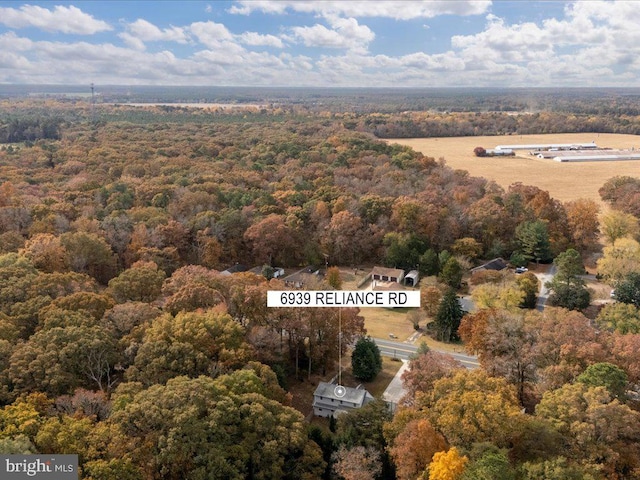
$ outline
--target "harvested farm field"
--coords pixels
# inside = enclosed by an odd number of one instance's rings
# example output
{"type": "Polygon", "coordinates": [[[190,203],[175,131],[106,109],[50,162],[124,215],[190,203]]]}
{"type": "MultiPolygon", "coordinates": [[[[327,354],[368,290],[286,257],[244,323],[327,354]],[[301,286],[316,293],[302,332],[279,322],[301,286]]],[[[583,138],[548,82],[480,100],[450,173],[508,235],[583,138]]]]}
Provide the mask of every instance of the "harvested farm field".
{"type": "Polygon", "coordinates": [[[409,146],[425,155],[438,159],[444,158],[447,165],[455,169],[467,170],[472,176],[478,176],[493,180],[505,189],[517,182],[538,187],[549,192],[552,197],[562,201],[569,201],[581,198],[590,198],[603,205],[597,190],[611,177],[621,175],[640,177],[640,160],[601,161],[568,163],[562,163],[547,159],[540,159],[530,155],[526,150],[516,151],[516,157],[476,157],[473,152],[474,148],[480,146],[486,149],[492,149],[498,145],[529,144],[566,144],[595,142],[599,148],[628,149],[640,149],[640,136],[634,135],[595,133],[583,133],[581,134],[558,134],[425,138],[399,139],[388,139],[387,142],[409,146]]]}

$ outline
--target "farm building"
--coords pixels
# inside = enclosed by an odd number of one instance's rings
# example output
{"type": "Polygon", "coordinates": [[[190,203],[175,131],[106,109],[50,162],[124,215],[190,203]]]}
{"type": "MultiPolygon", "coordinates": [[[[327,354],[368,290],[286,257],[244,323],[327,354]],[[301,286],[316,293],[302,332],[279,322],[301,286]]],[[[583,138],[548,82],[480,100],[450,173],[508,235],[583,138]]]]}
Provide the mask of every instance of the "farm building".
{"type": "Polygon", "coordinates": [[[597,150],[593,151],[583,151],[555,152],[556,155],[552,157],[554,161],[561,162],[573,162],[596,161],[611,161],[634,160],[640,160],[640,151],[632,150],[597,150]]]}
{"type": "Polygon", "coordinates": [[[598,148],[594,141],[590,143],[564,144],[526,144],[504,145],[499,145],[495,147],[495,150],[529,150],[533,151],[548,150],[581,150],[596,149],[598,148]]]}
{"type": "Polygon", "coordinates": [[[340,387],[342,390],[341,395],[336,395],[336,389],[337,385],[325,382],[320,382],[314,393],[313,407],[314,415],[324,417],[335,417],[340,414],[356,409],[360,408],[374,400],[374,397],[366,390],[362,388],[340,387]]]}
{"type": "Polygon", "coordinates": [[[393,282],[397,283],[401,283],[404,277],[404,271],[400,269],[388,268],[375,266],[372,270],[371,275],[371,279],[374,281],[393,282]]]}
{"type": "Polygon", "coordinates": [[[513,149],[503,148],[505,149],[501,149],[495,148],[497,149],[487,149],[484,156],[490,157],[497,156],[514,156],[515,154],[514,150],[513,149]]]}

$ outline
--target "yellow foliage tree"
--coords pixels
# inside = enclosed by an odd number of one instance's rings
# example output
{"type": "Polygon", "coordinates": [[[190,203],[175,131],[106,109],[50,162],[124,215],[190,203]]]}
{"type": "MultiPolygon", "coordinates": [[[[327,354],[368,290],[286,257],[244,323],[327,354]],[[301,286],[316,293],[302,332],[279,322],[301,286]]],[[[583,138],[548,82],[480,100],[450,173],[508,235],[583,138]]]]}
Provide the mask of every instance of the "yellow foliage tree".
{"type": "Polygon", "coordinates": [[[631,272],[635,272],[640,271],[640,243],[631,238],[619,238],[603,249],[603,257],[597,260],[598,273],[603,276],[606,280],[615,282],[631,272]]]}
{"type": "Polygon", "coordinates": [[[431,462],[428,468],[428,480],[456,480],[460,479],[465,469],[468,459],[466,456],[461,456],[456,447],[453,447],[445,452],[443,451],[435,453],[431,462]]]}

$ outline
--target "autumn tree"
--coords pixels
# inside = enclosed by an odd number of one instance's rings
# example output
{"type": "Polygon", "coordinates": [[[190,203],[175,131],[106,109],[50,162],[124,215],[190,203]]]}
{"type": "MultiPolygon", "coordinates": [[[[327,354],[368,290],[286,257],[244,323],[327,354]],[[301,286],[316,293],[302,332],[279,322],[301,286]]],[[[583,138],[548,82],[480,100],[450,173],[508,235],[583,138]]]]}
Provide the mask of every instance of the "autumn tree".
{"type": "Polygon", "coordinates": [[[436,429],[441,432],[450,444],[464,448],[470,447],[473,443],[485,441],[501,446],[506,446],[514,425],[520,421],[522,415],[515,388],[501,378],[492,377],[480,369],[472,371],[459,371],[451,377],[442,378],[434,383],[433,390],[418,397],[417,404],[426,409],[429,419],[436,429]]]}
{"type": "Polygon", "coordinates": [[[591,199],[578,199],[566,203],[567,218],[571,232],[573,242],[579,251],[583,252],[592,251],[597,243],[597,239],[599,228],[599,223],[598,218],[599,208],[596,202],[591,199]]]}
{"type": "Polygon", "coordinates": [[[483,284],[474,288],[472,292],[472,297],[475,307],[478,309],[496,308],[514,311],[520,308],[525,298],[525,293],[516,285],[507,285],[483,284]]]}
{"type": "Polygon", "coordinates": [[[464,237],[466,238],[457,239],[451,248],[453,253],[473,260],[479,257],[482,253],[483,249],[482,245],[476,239],[468,237],[464,237]]]}
{"type": "Polygon", "coordinates": [[[519,306],[523,308],[532,309],[536,308],[538,299],[538,295],[540,287],[540,282],[534,273],[530,272],[526,272],[520,275],[516,278],[516,284],[523,294],[523,297],[519,306]]]}
{"type": "Polygon", "coordinates": [[[384,424],[392,419],[392,415],[385,402],[381,400],[375,400],[358,409],[349,411],[345,414],[338,417],[336,424],[336,435],[335,440],[338,445],[343,445],[349,448],[356,446],[370,447],[383,454],[386,444],[383,432],[383,428],[384,424]]]}
{"type": "Polygon", "coordinates": [[[342,286],[342,280],[340,271],[338,267],[328,267],[326,274],[326,280],[329,285],[336,290],[340,290],[342,286]]]}
{"type": "Polygon", "coordinates": [[[603,256],[597,260],[598,273],[607,281],[614,282],[622,280],[625,276],[632,272],[640,272],[640,243],[630,238],[619,238],[603,249],[603,256]]]}
{"type": "Polygon", "coordinates": [[[615,331],[622,334],[640,334],[640,309],[634,305],[629,303],[616,302],[607,304],[600,310],[594,322],[601,328],[611,331],[615,331]]]}
{"type": "Polygon", "coordinates": [[[425,469],[429,464],[436,453],[447,449],[447,443],[443,436],[435,429],[428,419],[422,417],[411,421],[407,424],[394,440],[393,446],[390,449],[390,455],[396,467],[396,475],[399,480],[412,480],[417,478],[425,469]]]}
{"type": "Polygon", "coordinates": [[[64,234],[60,237],[60,241],[66,252],[66,260],[73,271],[81,273],[86,273],[97,279],[101,283],[106,284],[113,275],[115,271],[115,256],[109,245],[104,239],[95,234],[80,231],[78,232],[69,232],[64,234]]]}
{"type": "Polygon", "coordinates": [[[433,388],[433,385],[438,379],[451,376],[458,370],[463,368],[462,364],[456,360],[450,355],[432,350],[427,347],[410,359],[408,368],[402,375],[402,380],[406,393],[403,399],[403,403],[412,404],[418,392],[427,393],[433,388]]]}
{"type": "Polygon", "coordinates": [[[608,362],[599,362],[591,365],[581,374],[576,378],[576,381],[592,387],[596,387],[601,386],[606,388],[613,399],[625,400],[628,383],[628,376],[621,368],[608,362]]]}
{"type": "Polygon", "coordinates": [[[640,346],[640,334],[625,334],[627,335],[613,334],[611,350],[612,350],[612,358],[615,364],[623,368],[628,377],[630,383],[635,383],[640,382],[640,365],[637,361],[637,353],[640,346]]]}
{"type": "Polygon", "coordinates": [[[638,178],[629,176],[614,176],[606,181],[604,185],[599,190],[601,198],[609,203],[615,209],[635,216],[640,218],[640,210],[637,204],[638,197],[640,194],[640,181],[638,178]]]}
{"type": "Polygon", "coordinates": [[[516,480],[516,470],[511,466],[506,449],[499,449],[491,444],[481,443],[474,446],[469,454],[470,460],[465,469],[461,478],[464,480],[516,480]]]}
{"type": "Polygon", "coordinates": [[[156,264],[151,262],[136,262],[132,267],[124,271],[114,278],[110,280],[108,285],[116,301],[123,303],[127,301],[131,301],[150,302],[154,300],[160,295],[165,275],[164,271],[160,270],[156,264]]]}
{"type": "Polygon", "coordinates": [[[342,265],[355,265],[359,263],[366,257],[365,252],[367,252],[372,244],[372,237],[371,233],[360,217],[345,210],[335,213],[332,217],[330,222],[322,236],[321,244],[326,250],[333,262],[342,265]]]}
{"type": "Polygon", "coordinates": [[[228,315],[210,312],[182,312],[174,316],[167,314],[157,319],[146,329],[143,341],[138,350],[133,364],[127,372],[127,379],[140,381],[147,385],[166,382],[170,378],[181,375],[196,376],[202,374],[214,375],[221,372],[240,367],[251,358],[251,350],[244,340],[245,330],[228,315]]]}
{"type": "Polygon", "coordinates": [[[367,448],[360,446],[349,448],[342,446],[332,455],[333,466],[332,468],[336,475],[345,480],[368,480],[378,477],[382,471],[382,463],[380,459],[380,453],[375,449],[371,447],[367,448]]]}
{"type": "Polygon", "coordinates": [[[421,301],[421,307],[424,311],[429,317],[435,317],[438,311],[439,306],[443,295],[442,289],[435,285],[426,285],[421,287],[420,291],[421,301]]]}
{"type": "Polygon", "coordinates": [[[614,244],[617,240],[628,237],[632,238],[638,235],[640,228],[638,222],[638,218],[628,213],[624,213],[616,210],[612,210],[600,216],[600,230],[605,239],[608,244],[614,244]]]}
{"type": "Polygon", "coordinates": [[[122,355],[110,331],[100,326],[72,326],[64,328],[57,327],[39,331],[15,349],[10,359],[9,374],[15,390],[19,392],[42,391],[52,395],[59,395],[68,393],[79,387],[110,389],[116,380],[115,369],[122,355]]]}
{"type": "Polygon", "coordinates": [[[261,382],[249,372],[237,372],[215,379],[202,376],[194,379],[179,377],[169,380],[166,385],[153,385],[148,389],[116,396],[114,403],[118,405],[111,419],[126,435],[137,440],[130,454],[132,461],[150,475],[174,480],[202,478],[229,479],[252,478],[278,479],[319,478],[325,467],[320,448],[307,437],[302,414],[268,397],[261,386],[261,382]]]}
{"type": "Polygon", "coordinates": [[[551,307],[547,307],[537,320],[537,328],[536,363],[538,371],[537,389],[541,392],[551,389],[558,388],[571,381],[586,369],[588,365],[606,360],[609,354],[607,345],[608,339],[606,334],[595,329],[587,317],[580,312],[551,307]]]}
{"type": "Polygon", "coordinates": [[[549,420],[552,424],[563,436],[567,446],[567,456],[586,465],[595,465],[605,476],[614,476],[626,471],[632,471],[639,466],[638,453],[639,441],[637,433],[640,426],[640,414],[612,399],[609,393],[604,387],[592,387],[579,382],[574,384],[567,384],[557,390],[546,392],[536,408],[536,416],[549,420]],[[600,422],[601,418],[606,418],[607,422],[600,422]]]}
{"type": "Polygon", "coordinates": [[[286,217],[282,215],[272,214],[255,223],[248,228],[244,234],[244,238],[252,247],[253,255],[256,260],[272,265],[279,264],[277,265],[289,266],[296,256],[290,254],[295,251],[296,241],[296,234],[294,229],[287,225],[286,217]]]}
{"type": "Polygon", "coordinates": [[[222,303],[225,303],[226,299],[222,293],[222,280],[217,271],[208,269],[205,267],[194,265],[189,265],[176,270],[164,283],[162,289],[162,293],[166,298],[165,307],[169,312],[176,314],[182,311],[192,311],[202,308],[209,308],[222,303]]]}
{"type": "Polygon", "coordinates": [[[485,370],[492,376],[503,377],[516,386],[519,400],[524,405],[526,401],[526,395],[537,378],[536,351],[538,337],[536,317],[528,316],[518,312],[509,312],[505,310],[485,310],[465,317],[460,328],[460,334],[468,349],[478,355],[478,359],[485,370]]]}
{"type": "Polygon", "coordinates": [[[429,480],[456,480],[461,479],[468,461],[467,457],[460,454],[455,446],[444,452],[439,452],[434,455],[433,459],[428,468],[429,480]]]}
{"type": "Polygon", "coordinates": [[[59,271],[65,271],[67,268],[67,260],[64,249],[60,241],[60,238],[48,233],[43,233],[32,236],[25,244],[24,248],[20,250],[20,254],[30,259],[34,266],[41,271],[49,273],[59,271]]]}

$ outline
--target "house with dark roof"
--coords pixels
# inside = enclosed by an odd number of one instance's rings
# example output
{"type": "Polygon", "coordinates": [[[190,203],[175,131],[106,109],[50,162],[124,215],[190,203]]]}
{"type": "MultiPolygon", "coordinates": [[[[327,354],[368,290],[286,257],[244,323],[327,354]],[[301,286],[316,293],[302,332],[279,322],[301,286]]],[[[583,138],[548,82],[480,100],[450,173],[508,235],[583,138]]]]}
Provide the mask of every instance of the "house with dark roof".
{"type": "Polygon", "coordinates": [[[322,274],[321,270],[317,267],[313,266],[308,266],[303,269],[296,272],[282,279],[287,287],[302,288],[305,284],[312,283],[322,278],[322,274]]]}
{"type": "Polygon", "coordinates": [[[247,266],[237,263],[236,264],[232,266],[221,272],[220,271],[221,275],[225,275],[226,276],[230,275],[234,273],[238,273],[247,271],[248,270],[247,266]]]}
{"type": "Polygon", "coordinates": [[[366,389],[341,386],[335,384],[324,382],[320,382],[314,393],[313,407],[314,415],[322,417],[336,417],[342,413],[352,410],[360,408],[374,400],[374,398],[366,389]]]}
{"type": "Polygon", "coordinates": [[[479,266],[472,269],[471,270],[472,273],[484,270],[488,270],[499,271],[506,269],[508,267],[508,263],[504,259],[500,258],[496,258],[484,264],[479,266]]]}

